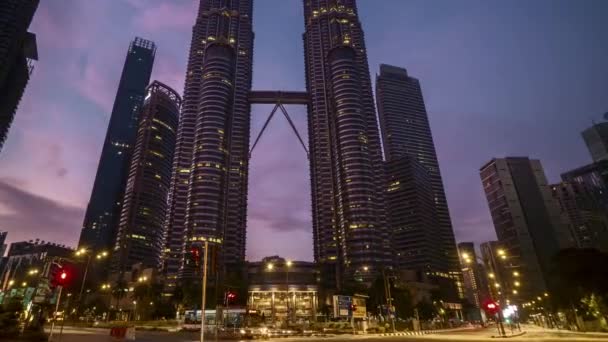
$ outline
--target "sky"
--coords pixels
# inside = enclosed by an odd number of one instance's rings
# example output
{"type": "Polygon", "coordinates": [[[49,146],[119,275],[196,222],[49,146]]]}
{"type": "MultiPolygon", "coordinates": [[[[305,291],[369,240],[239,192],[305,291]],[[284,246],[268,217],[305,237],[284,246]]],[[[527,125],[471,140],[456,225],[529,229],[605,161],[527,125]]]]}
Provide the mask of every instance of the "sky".
{"type": "MultiPolygon", "coordinates": [[[[382,62],[407,68],[410,75],[421,80],[457,240],[481,242],[496,238],[478,174],[479,168],[492,157],[525,156],[541,159],[550,182],[558,182],[560,173],[591,162],[579,133],[608,110],[608,0],[458,0],[358,0],[360,16],[365,31],[372,79],[382,62]]],[[[188,49],[197,6],[196,0],[42,0],[30,30],[37,34],[39,58],[6,143],[0,154],[0,231],[9,231],[8,242],[38,238],[73,246],[77,243],[128,45],[136,35],[156,42],[158,49],[152,78],[166,83],[182,94],[188,49]]],[[[253,153],[250,172],[247,255],[251,261],[275,254],[299,260],[312,260],[312,237],[309,166],[304,152],[283,116],[276,115],[253,153]]],[[[304,29],[301,0],[256,0],[254,8],[255,53],[254,58],[254,89],[305,90],[302,34],[304,29]]],[[[252,140],[256,137],[271,108],[255,105],[252,112],[252,140]]],[[[301,133],[307,134],[305,111],[297,106],[287,108],[301,133]]]]}

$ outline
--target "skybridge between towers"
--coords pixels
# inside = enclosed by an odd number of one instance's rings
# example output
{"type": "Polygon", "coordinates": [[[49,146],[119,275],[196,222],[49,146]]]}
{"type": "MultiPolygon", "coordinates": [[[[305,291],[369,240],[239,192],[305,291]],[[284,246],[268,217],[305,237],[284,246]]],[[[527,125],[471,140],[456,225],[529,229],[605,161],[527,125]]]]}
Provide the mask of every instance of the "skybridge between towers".
{"type": "Polygon", "coordinates": [[[275,105],[268,117],[250,150],[249,155],[250,159],[253,151],[274,115],[279,108],[287,120],[298,139],[301,145],[305,151],[308,159],[310,157],[309,152],[307,147],[290,117],[284,105],[310,105],[310,97],[307,92],[295,91],[280,91],[263,90],[259,91],[251,91],[249,94],[249,100],[250,104],[273,104],[275,105]]]}

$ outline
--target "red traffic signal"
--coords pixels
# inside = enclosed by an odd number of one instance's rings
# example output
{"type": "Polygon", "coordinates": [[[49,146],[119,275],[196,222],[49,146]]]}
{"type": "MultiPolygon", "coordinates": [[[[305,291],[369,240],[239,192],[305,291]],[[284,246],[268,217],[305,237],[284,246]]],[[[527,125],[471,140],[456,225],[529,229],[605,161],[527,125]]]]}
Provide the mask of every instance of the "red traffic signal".
{"type": "Polygon", "coordinates": [[[56,275],[54,283],[59,286],[65,286],[69,280],[69,275],[67,271],[65,270],[60,270],[56,275]]]}
{"type": "Polygon", "coordinates": [[[226,294],[226,304],[230,304],[235,301],[237,296],[236,293],[232,292],[233,291],[228,291],[226,294]]]}
{"type": "Polygon", "coordinates": [[[195,263],[194,264],[198,266],[200,262],[200,250],[198,246],[192,246],[190,251],[191,261],[195,263]]]}
{"type": "Polygon", "coordinates": [[[484,303],[484,309],[487,313],[491,314],[495,314],[500,308],[499,304],[493,301],[488,301],[484,303]]]}

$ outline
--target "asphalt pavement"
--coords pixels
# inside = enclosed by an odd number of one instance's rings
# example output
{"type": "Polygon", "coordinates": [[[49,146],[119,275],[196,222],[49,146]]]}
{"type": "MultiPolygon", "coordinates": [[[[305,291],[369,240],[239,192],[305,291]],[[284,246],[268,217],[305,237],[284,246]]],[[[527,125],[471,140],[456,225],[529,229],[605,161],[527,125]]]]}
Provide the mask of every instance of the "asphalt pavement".
{"type": "MultiPolygon", "coordinates": [[[[495,328],[488,328],[463,331],[449,332],[417,336],[389,336],[367,335],[349,335],[329,337],[317,337],[281,338],[266,340],[273,342],[277,341],[286,342],[315,342],[319,341],[334,342],[346,341],[377,342],[389,342],[404,341],[409,342],[430,341],[498,341],[491,336],[496,334],[495,328]]],[[[576,333],[564,331],[548,330],[532,326],[525,326],[526,334],[518,337],[512,337],[507,340],[548,342],[595,341],[608,342],[608,334],[576,333]]],[[[61,337],[61,342],[108,342],[113,341],[107,329],[70,328],[65,328],[61,337]]],[[[136,336],[136,342],[197,342],[199,337],[198,333],[177,333],[155,332],[137,331],[136,336]]],[[[59,341],[57,334],[54,342],[59,341]]]]}

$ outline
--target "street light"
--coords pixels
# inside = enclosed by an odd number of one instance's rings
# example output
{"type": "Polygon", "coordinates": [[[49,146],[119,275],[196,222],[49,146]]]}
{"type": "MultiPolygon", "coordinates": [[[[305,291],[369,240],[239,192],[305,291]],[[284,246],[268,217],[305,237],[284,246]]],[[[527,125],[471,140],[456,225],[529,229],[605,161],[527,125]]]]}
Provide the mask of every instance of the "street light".
{"type": "Polygon", "coordinates": [[[38,269],[33,269],[29,271],[28,270],[28,275],[33,275],[38,274],[39,270],[38,272],[38,269]]]}
{"type": "Polygon", "coordinates": [[[513,272],[513,276],[518,277],[519,277],[520,273],[519,275],[519,272],[515,271],[513,272]]]}
{"type": "Polygon", "coordinates": [[[490,273],[488,274],[489,278],[490,278],[494,279],[495,277],[494,273],[490,273]]]}
{"type": "MultiPolygon", "coordinates": [[[[87,276],[88,274],[88,269],[90,264],[91,258],[91,256],[88,249],[84,248],[81,248],[74,254],[78,257],[86,255],[87,256],[87,260],[84,273],[83,275],[81,287],[79,294],[78,301],[78,307],[79,309],[81,303],[87,276]]],[[[104,258],[108,256],[108,252],[104,251],[96,255],[97,260],[104,258]]]]}
{"type": "Polygon", "coordinates": [[[267,270],[269,270],[269,271],[273,270],[274,266],[272,263],[268,263],[270,264],[267,264],[267,270]]]}
{"type": "Polygon", "coordinates": [[[289,324],[290,320],[290,308],[289,283],[289,270],[292,265],[293,264],[291,260],[287,260],[285,264],[286,266],[285,271],[286,269],[286,295],[287,303],[286,301],[287,311],[287,321],[289,324]]]}
{"type": "Polygon", "coordinates": [[[364,266],[363,269],[363,270],[367,272],[369,269],[369,267],[368,266],[364,266]]]}
{"type": "Polygon", "coordinates": [[[14,280],[10,280],[8,283],[8,285],[9,287],[14,285],[15,281],[14,280]]]}

